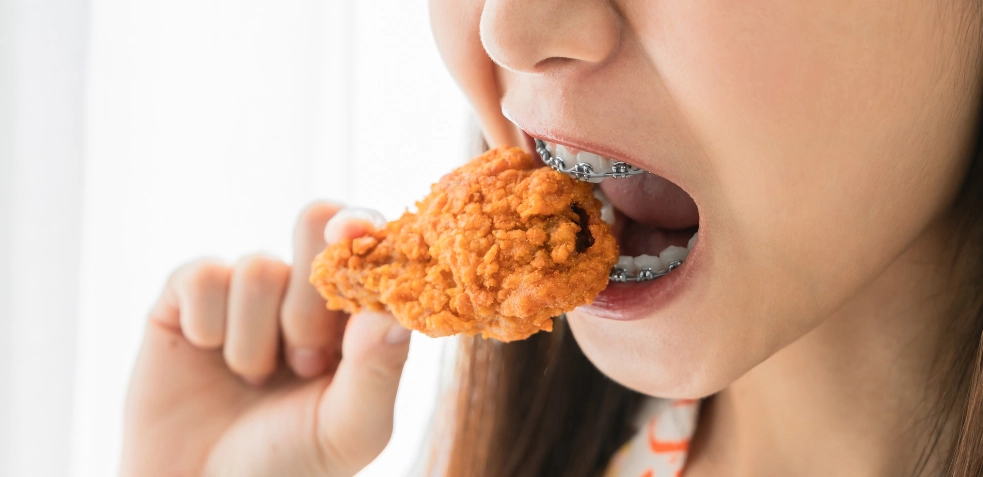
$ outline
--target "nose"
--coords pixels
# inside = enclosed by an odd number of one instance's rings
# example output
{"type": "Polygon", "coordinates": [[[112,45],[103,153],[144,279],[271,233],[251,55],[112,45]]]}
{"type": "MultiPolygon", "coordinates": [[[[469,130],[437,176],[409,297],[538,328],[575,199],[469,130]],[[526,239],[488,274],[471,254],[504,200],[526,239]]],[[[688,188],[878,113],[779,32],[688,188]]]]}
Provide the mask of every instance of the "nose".
{"type": "Polygon", "coordinates": [[[621,31],[621,20],[613,6],[606,0],[486,0],[481,16],[480,25],[481,40],[489,56],[502,67],[513,71],[529,73],[543,73],[550,65],[574,61],[590,64],[601,63],[613,55],[620,43],[621,31]]]}

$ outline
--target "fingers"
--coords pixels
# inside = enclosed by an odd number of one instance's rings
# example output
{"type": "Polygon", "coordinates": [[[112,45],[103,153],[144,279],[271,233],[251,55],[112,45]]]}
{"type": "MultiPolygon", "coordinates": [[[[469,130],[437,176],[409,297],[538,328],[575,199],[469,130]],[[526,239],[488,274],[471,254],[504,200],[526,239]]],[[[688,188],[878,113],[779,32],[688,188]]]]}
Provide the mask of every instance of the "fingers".
{"type": "Polygon", "coordinates": [[[233,268],[215,261],[205,260],[193,262],[179,268],[170,278],[160,299],[150,314],[151,321],[179,333],[192,345],[201,349],[221,349],[227,367],[234,373],[253,383],[260,383],[276,370],[278,359],[279,325],[278,320],[280,307],[290,274],[290,267],[281,261],[259,255],[241,259],[233,268]]]}
{"type": "Polygon", "coordinates": [[[312,260],[327,247],[326,231],[332,228],[337,229],[331,236],[332,241],[337,241],[338,237],[345,236],[353,237],[362,235],[380,223],[384,225],[385,220],[377,213],[360,209],[341,209],[338,205],[326,203],[315,203],[305,209],[295,227],[293,267],[290,282],[281,313],[287,359],[296,374],[303,377],[313,377],[330,370],[341,355],[341,343],[346,321],[346,314],[326,310],[324,300],[309,282],[312,260]]]}
{"type": "Polygon", "coordinates": [[[160,300],[151,315],[155,321],[178,331],[194,346],[204,349],[221,349],[228,367],[251,383],[260,383],[276,370],[281,327],[288,362],[298,376],[313,377],[333,369],[342,355],[341,344],[347,318],[345,314],[327,311],[324,300],[309,283],[311,261],[332,241],[360,236],[385,224],[385,219],[376,212],[364,209],[340,209],[336,204],[318,203],[310,206],[303,212],[296,227],[294,241],[294,268],[271,258],[255,256],[244,259],[231,268],[215,261],[198,261],[182,267],[172,275],[160,300]]]}
{"type": "Polygon", "coordinates": [[[258,255],[242,259],[232,271],[229,287],[228,311],[223,354],[227,364],[232,371],[252,383],[261,383],[276,370],[279,335],[278,315],[290,275],[290,267],[284,263],[274,259],[258,255]]]}
{"type": "Polygon", "coordinates": [[[322,236],[325,223],[342,207],[334,204],[324,203],[313,203],[302,212],[295,226],[293,244],[294,248],[292,272],[288,289],[281,311],[281,325],[283,330],[287,361],[298,376],[311,377],[324,373],[340,354],[340,344],[346,318],[343,314],[327,310],[323,299],[309,282],[312,260],[327,246],[322,236]]]}
{"type": "Polygon", "coordinates": [[[328,244],[335,243],[346,238],[356,238],[374,230],[385,227],[386,221],[384,217],[378,212],[370,209],[354,208],[347,208],[341,210],[330,219],[324,229],[324,239],[328,244]]]}
{"type": "Polygon", "coordinates": [[[212,349],[220,347],[224,341],[227,298],[230,276],[230,269],[218,262],[210,260],[200,260],[183,266],[172,274],[158,303],[151,313],[151,319],[161,324],[180,330],[188,341],[199,348],[212,349]]]}
{"type": "Polygon", "coordinates": [[[319,405],[318,435],[327,454],[353,472],[368,464],[383,450],[391,436],[394,404],[400,376],[409,350],[410,331],[404,328],[388,313],[362,312],[351,317],[343,341],[343,358],[332,382],[319,405]]]}
{"type": "Polygon", "coordinates": [[[216,262],[201,262],[185,270],[185,275],[176,284],[176,291],[180,297],[181,317],[181,327],[189,342],[201,348],[217,348],[221,346],[224,338],[227,298],[231,273],[228,268],[216,262]]]}

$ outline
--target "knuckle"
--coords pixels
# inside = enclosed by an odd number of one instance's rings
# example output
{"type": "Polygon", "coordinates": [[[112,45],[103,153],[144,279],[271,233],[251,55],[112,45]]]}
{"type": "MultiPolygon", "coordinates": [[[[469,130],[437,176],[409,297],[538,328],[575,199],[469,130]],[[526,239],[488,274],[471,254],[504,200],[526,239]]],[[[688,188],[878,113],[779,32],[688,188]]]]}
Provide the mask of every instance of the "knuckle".
{"type": "Polygon", "coordinates": [[[384,359],[365,364],[362,368],[368,377],[378,382],[399,382],[404,366],[405,358],[401,359],[394,357],[390,359],[384,359]]]}
{"type": "Polygon", "coordinates": [[[224,290],[230,274],[230,269],[222,264],[212,261],[200,261],[193,264],[188,270],[185,280],[185,286],[190,292],[204,293],[224,290]]]}
{"type": "Polygon", "coordinates": [[[222,294],[226,292],[231,269],[220,262],[213,260],[203,259],[190,262],[174,271],[169,278],[167,287],[173,291],[182,306],[202,300],[212,294],[222,294]]]}
{"type": "Polygon", "coordinates": [[[246,284],[263,288],[278,287],[283,286],[286,278],[289,277],[290,267],[281,261],[265,255],[259,254],[255,254],[249,256],[243,257],[236,265],[235,273],[237,278],[246,284]]]}

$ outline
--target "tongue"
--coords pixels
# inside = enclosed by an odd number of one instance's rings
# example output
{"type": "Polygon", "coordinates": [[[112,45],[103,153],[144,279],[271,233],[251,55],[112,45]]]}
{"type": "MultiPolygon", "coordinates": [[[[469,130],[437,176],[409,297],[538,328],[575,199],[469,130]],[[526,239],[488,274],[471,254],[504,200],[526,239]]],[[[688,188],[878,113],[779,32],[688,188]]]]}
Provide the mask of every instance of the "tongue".
{"type": "Polygon", "coordinates": [[[599,185],[616,209],[631,219],[640,223],[668,230],[678,230],[698,226],[698,211],[695,203],[687,193],[670,181],[654,174],[649,173],[618,179],[603,180],[599,185]]]}

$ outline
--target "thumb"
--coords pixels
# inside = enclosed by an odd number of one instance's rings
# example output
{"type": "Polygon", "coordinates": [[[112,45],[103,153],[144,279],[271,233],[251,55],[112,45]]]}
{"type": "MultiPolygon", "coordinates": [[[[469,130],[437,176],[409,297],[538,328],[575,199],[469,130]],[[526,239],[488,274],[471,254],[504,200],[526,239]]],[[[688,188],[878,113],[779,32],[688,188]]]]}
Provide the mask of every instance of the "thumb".
{"type": "Polygon", "coordinates": [[[365,311],[351,316],[342,344],[342,358],[334,378],[319,404],[318,434],[328,456],[353,474],[372,461],[386,446],[392,433],[393,411],[399,380],[409,350],[410,330],[403,328],[390,313],[365,311]]]}

